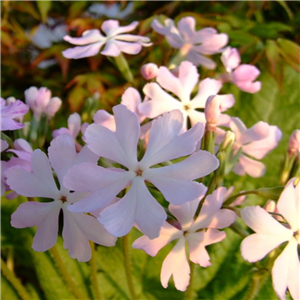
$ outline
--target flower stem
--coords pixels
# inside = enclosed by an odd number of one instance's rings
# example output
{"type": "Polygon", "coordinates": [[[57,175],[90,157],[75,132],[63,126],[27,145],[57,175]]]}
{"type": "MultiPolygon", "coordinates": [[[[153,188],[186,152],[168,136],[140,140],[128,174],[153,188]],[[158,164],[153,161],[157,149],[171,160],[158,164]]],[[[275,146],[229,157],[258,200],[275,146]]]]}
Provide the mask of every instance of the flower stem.
{"type": "Polygon", "coordinates": [[[90,242],[90,243],[92,254],[90,262],[91,274],[91,278],[93,289],[94,295],[94,299],[96,300],[100,300],[101,298],[101,296],[97,280],[97,270],[96,257],[95,244],[92,242],[90,242]]]}
{"type": "Polygon", "coordinates": [[[17,292],[21,299],[24,300],[30,300],[31,298],[31,297],[28,293],[24,287],[21,283],[19,279],[9,270],[6,264],[1,257],[1,271],[3,275],[11,284],[17,292]]]}
{"type": "Polygon", "coordinates": [[[122,248],[123,252],[124,264],[127,282],[130,294],[130,299],[133,300],[137,299],[136,296],[133,280],[132,272],[131,257],[130,248],[129,233],[122,238],[122,248]]]}
{"type": "Polygon", "coordinates": [[[77,299],[87,299],[87,297],[83,295],[74,282],[70,275],[67,271],[65,266],[57,249],[56,245],[55,245],[48,251],[51,253],[52,257],[56,264],[62,276],[71,292],[74,294],[77,299]]]}
{"type": "Polygon", "coordinates": [[[186,291],[185,296],[185,300],[192,300],[193,298],[193,285],[195,269],[195,265],[194,263],[190,261],[189,266],[190,264],[190,280],[189,285],[186,291]]]}

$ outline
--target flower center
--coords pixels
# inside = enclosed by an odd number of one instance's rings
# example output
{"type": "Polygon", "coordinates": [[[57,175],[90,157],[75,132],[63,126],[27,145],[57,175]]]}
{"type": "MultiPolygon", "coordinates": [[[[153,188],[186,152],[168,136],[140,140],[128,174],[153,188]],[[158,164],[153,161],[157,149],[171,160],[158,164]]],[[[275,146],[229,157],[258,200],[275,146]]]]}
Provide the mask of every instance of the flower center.
{"type": "Polygon", "coordinates": [[[136,171],[135,170],[136,176],[142,176],[143,174],[143,170],[139,169],[136,171]]]}
{"type": "Polygon", "coordinates": [[[64,203],[67,202],[67,197],[65,196],[61,196],[60,200],[64,203]]]}
{"type": "Polygon", "coordinates": [[[300,229],[296,230],[298,231],[295,231],[293,235],[296,240],[297,240],[298,244],[300,244],[300,229]]]}

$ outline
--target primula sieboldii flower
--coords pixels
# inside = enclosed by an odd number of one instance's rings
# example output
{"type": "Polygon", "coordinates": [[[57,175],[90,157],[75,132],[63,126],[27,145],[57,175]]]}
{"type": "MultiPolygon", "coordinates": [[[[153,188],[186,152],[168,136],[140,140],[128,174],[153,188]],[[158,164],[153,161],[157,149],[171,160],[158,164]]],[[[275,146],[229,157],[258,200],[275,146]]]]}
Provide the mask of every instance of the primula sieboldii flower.
{"type": "Polygon", "coordinates": [[[169,205],[170,212],[176,217],[180,224],[175,227],[165,221],[158,238],[151,240],[145,236],[138,238],[133,244],[134,248],[142,249],[151,256],[155,256],[161,248],[174,240],[179,240],[174,247],[172,251],[168,254],[163,263],[161,271],[161,282],[163,287],[167,288],[169,279],[173,275],[175,286],[178,290],[185,291],[189,283],[190,275],[190,268],[186,256],[186,242],[189,247],[189,259],[194,263],[198,264],[203,267],[207,267],[211,265],[209,255],[205,247],[211,244],[216,243],[222,240],[226,237],[226,232],[217,230],[230,226],[236,219],[236,214],[230,210],[221,208],[226,192],[226,188],[220,187],[207,197],[201,209],[199,216],[194,221],[194,216],[198,207],[201,198],[199,198],[181,205],[169,205]]]}
{"type": "Polygon", "coordinates": [[[239,51],[235,48],[227,47],[222,54],[221,59],[224,65],[226,70],[229,74],[225,74],[229,76],[224,76],[225,79],[233,82],[237,87],[246,92],[253,93],[260,91],[261,87],[261,82],[257,81],[253,82],[259,75],[260,71],[254,66],[246,64],[240,64],[241,61],[239,51]]]}
{"type": "Polygon", "coordinates": [[[32,110],[37,121],[39,121],[43,113],[44,114],[46,115],[50,118],[52,118],[56,113],[60,107],[62,103],[61,99],[57,97],[51,97],[51,91],[45,87],[38,88],[33,86],[26,90],[25,91],[25,101],[26,103],[30,108],[32,110]]]}
{"type": "Polygon", "coordinates": [[[255,233],[245,238],[241,245],[242,256],[247,260],[251,262],[255,262],[262,259],[271,251],[283,243],[288,242],[281,254],[276,259],[272,271],[273,286],[278,296],[281,300],[285,299],[285,293],[288,288],[294,300],[300,299],[300,291],[299,287],[300,277],[300,265],[298,253],[298,247],[300,243],[300,186],[299,182],[295,187],[295,178],[292,178],[286,185],[277,203],[277,210],[283,216],[287,223],[283,224],[279,222],[274,218],[265,210],[258,206],[247,207],[241,211],[242,219],[255,233]]]}
{"type": "Polygon", "coordinates": [[[88,12],[94,15],[98,18],[102,16],[106,16],[110,18],[114,18],[123,19],[133,12],[134,7],[134,3],[133,2],[129,2],[124,9],[123,4],[124,3],[109,3],[107,2],[103,4],[97,3],[92,4],[88,9],[88,12]]]}
{"type": "MultiPolygon", "coordinates": [[[[197,94],[191,99],[191,94],[198,81],[199,75],[195,66],[191,62],[185,61],[180,64],[178,72],[178,77],[165,67],[160,67],[156,79],[157,83],[150,83],[146,84],[143,90],[149,101],[143,102],[139,107],[140,112],[150,118],[154,118],[161,114],[178,108],[183,113],[184,119],[184,123],[183,130],[187,130],[187,120],[189,117],[192,127],[199,122],[204,123],[206,122],[204,113],[197,110],[198,109],[204,109],[208,97],[212,95],[216,95],[222,87],[222,83],[218,80],[207,78],[201,81],[199,85],[197,94]],[[177,98],[172,96],[167,92],[172,92],[177,98]]],[[[217,95],[221,99],[222,111],[234,105],[234,99],[232,95],[228,94],[229,95],[217,95]]],[[[219,121],[219,125],[229,122],[229,119],[224,115],[220,115],[219,121]]]]}
{"type": "Polygon", "coordinates": [[[16,121],[16,119],[17,119],[24,116],[29,111],[29,107],[26,104],[19,100],[11,101],[1,98],[1,131],[12,130],[17,130],[24,127],[24,125],[16,121]]]}
{"type": "Polygon", "coordinates": [[[72,192],[64,186],[63,179],[67,171],[73,166],[81,163],[88,162],[96,164],[98,157],[85,146],[80,153],[76,153],[74,142],[70,135],[66,134],[58,137],[52,141],[48,149],[49,159],[41,150],[35,150],[32,155],[32,173],[20,167],[16,167],[10,168],[7,172],[7,181],[11,189],[24,196],[29,197],[42,197],[54,200],[51,202],[35,202],[33,201],[22,203],[14,213],[11,218],[11,226],[18,228],[23,228],[27,227],[38,226],[32,246],[35,251],[45,251],[49,249],[56,243],[58,231],[58,222],[60,211],[63,211],[64,222],[62,235],[64,240],[64,248],[68,249],[69,254],[72,258],[76,258],[80,261],[88,261],[91,257],[91,253],[89,240],[102,245],[111,246],[115,244],[115,237],[111,236],[94,217],[81,213],[72,213],[66,208],[84,197],[87,193],[72,192]],[[61,188],[58,188],[53,177],[52,168],[53,168],[57,176],[61,188]]]}
{"type": "Polygon", "coordinates": [[[92,191],[91,195],[69,207],[70,212],[89,212],[104,207],[123,189],[128,188],[126,195],[116,203],[105,208],[98,219],[110,233],[116,236],[122,236],[128,233],[136,221],[142,232],[151,238],[157,237],[161,227],[166,218],[166,212],[150,193],[144,181],[151,183],[159,189],[167,201],[174,204],[181,204],[195,199],[204,193],[205,189],[204,185],[193,180],[207,175],[218,167],[218,161],[216,157],[205,151],[194,152],[197,143],[203,134],[203,125],[199,123],[184,134],[180,134],[183,120],[182,114],[177,110],[167,113],[153,121],[149,134],[148,146],[142,159],[138,161],[137,145],[140,135],[140,126],[138,116],[121,104],[113,107],[116,127],[115,133],[102,125],[92,124],[86,129],[85,136],[88,147],[98,155],[123,165],[127,170],[114,168],[108,169],[92,164],[87,163],[73,167],[65,177],[64,183],[69,189],[77,191],[92,191]],[[161,167],[150,168],[155,165],[190,154],[193,154],[179,163],[161,167]]]}
{"type": "Polygon", "coordinates": [[[212,55],[221,52],[228,41],[228,36],[225,34],[218,34],[214,28],[204,28],[198,31],[195,30],[196,23],[194,17],[183,17],[177,24],[177,28],[174,24],[174,21],[170,19],[166,19],[163,26],[157,19],[153,20],[151,25],[154,30],[165,36],[168,42],[173,48],[180,49],[181,55],[186,57],[186,59],[197,66],[201,65],[209,69],[214,69],[216,66],[215,62],[203,55],[212,55]]]}
{"type": "Polygon", "coordinates": [[[239,157],[238,162],[233,171],[239,175],[245,175],[246,173],[253,177],[259,177],[263,175],[265,171],[265,165],[258,161],[251,158],[252,157],[256,159],[261,159],[269,152],[277,146],[281,138],[282,134],[277,126],[272,126],[262,121],[255,124],[255,125],[248,129],[239,118],[231,118],[230,128],[235,135],[235,141],[233,147],[235,154],[240,148],[242,152],[239,157]]]}
{"type": "Polygon", "coordinates": [[[141,69],[141,73],[144,79],[149,80],[150,80],[156,77],[157,75],[158,70],[158,66],[156,64],[152,63],[148,63],[144,65],[143,65],[141,69]]]}
{"type": "Polygon", "coordinates": [[[77,59],[96,55],[105,44],[104,49],[100,53],[104,55],[115,57],[119,55],[122,52],[129,54],[136,54],[140,52],[142,48],[142,46],[147,47],[152,45],[150,38],[126,33],[134,30],[138,24],[137,20],[126,26],[120,26],[118,20],[108,20],[103,22],[101,28],[106,35],[105,37],[98,29],[95,29],[84,31],[82,37],[74,38],[67,35],[63,39],[72,44],[79,45],[78,47],[73,48],[63,51],[63,55],[67,58],[77,59]]]}

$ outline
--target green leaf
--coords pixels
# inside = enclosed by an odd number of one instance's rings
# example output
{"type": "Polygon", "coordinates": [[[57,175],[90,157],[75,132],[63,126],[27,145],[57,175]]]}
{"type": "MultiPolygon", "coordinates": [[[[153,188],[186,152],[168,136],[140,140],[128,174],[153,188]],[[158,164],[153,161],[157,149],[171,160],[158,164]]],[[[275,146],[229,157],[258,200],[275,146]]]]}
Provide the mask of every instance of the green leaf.
{"type": "Polygon", "coordinates": [[[279,46],[279,50],[283,57],[286,62],[287,63],[296,71],[299,73],[300,73],[300,46],[295,43],[289,40],[283,39],[278,39],[277,42],[279,46]]]}
{"type": "Polygon", "coordinates": [[[52,1],[37,1],[37,6],[41,15],[42,20],[45,24],[46,23],[48,15],[48,13],[51,7],[52,3],[52,1]]]}
{"type": "Polygon", "coordinates": [[[17,300],[21,300],[20,299],[16,291],[2,274],[1,275],[1,299],[17,300]]]}
{"type": "Polygon", "coordinates": [[[271,40],[268,40],[266,43],[265,52],[266,50],[266,56],[270,64],[271,68],[271,73],[274,75],[276,71],[276,67],[278,62],[279,56],[279,49],[275,41],[271,40]]]}

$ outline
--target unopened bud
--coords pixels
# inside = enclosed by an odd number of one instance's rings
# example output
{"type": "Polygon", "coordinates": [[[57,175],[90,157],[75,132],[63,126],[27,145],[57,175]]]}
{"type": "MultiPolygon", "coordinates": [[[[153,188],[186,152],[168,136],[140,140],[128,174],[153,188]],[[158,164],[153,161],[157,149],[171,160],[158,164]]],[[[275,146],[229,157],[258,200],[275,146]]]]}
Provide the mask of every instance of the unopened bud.
{"type": "Polygon", "coordinates": [[[221,143],[219,151],[223,151],[222,150],[226,152],[231,149],[233,144],[235,140],[235,134],[231,131],[227,131],[221,143]]]}
{"type": "Polygon", "coordinates": [[[143,65],[141,69],[141,73],[144,79],[149,80],[150,80],[156,77],[158,72],[158,68],[156,64],[152,63],[148,63],[148,64],[143,65]]]}
{"type": "Polygon", "coordinates": [[[216,95],[211,95],[213,96],[209,96],[206,102],[205,109],[205,116],[207,124],[206,125],[206,130],[211,131],[216,131],[216,128],[219,117],[220,116],[222,107],[221,106],[221,99],[220,97],[216,95]]]}
{"type": "Polygon", "coordinates": [[[288,154],[291,156],[295,155],[296,154],[300,154],[300,129],[299,131],[298,129],[294,131],[290,137],[289,142],[288,154]]]}

